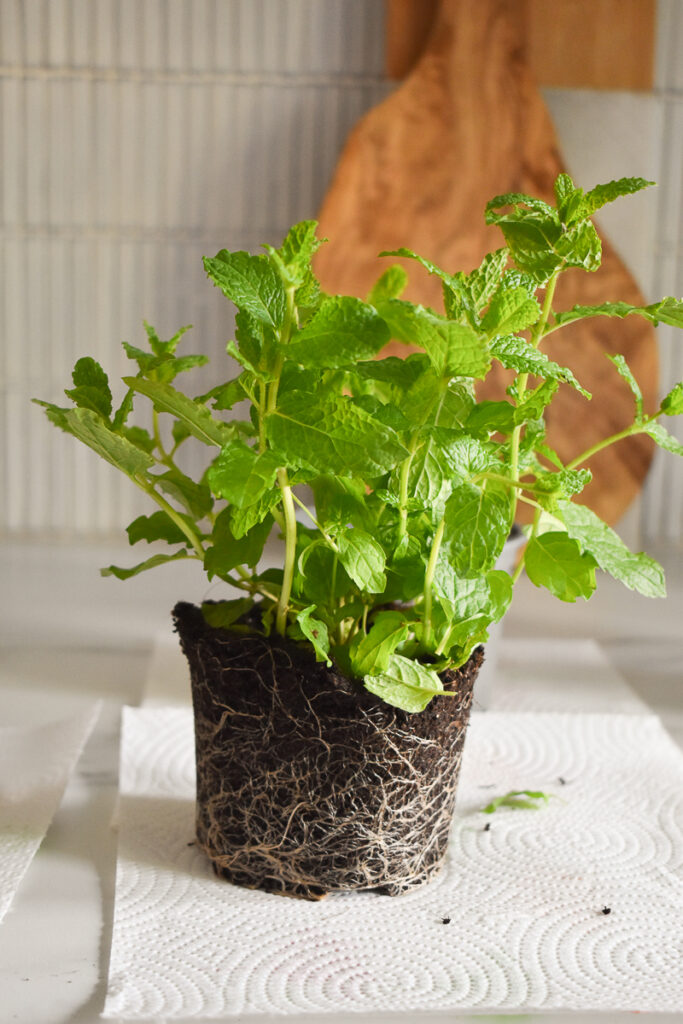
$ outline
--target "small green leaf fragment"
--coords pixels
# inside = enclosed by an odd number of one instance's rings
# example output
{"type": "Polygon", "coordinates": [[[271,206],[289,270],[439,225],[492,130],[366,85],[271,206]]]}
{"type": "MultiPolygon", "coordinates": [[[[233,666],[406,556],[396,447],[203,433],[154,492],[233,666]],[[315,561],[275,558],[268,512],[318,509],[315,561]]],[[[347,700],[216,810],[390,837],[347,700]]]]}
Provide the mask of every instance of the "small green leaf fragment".
{"type": "Polygon", "coordinates": [[[550,798],[555,794],[548,794],[541,791],[520,790],[518,791],[510,791],[502,796],[495,798],[482,809],[481,813],[490,814],[494,813],[501,807],[508,807],[514,809],[529,809],[538,810],[542,806],[548,803],[550,798]]]}

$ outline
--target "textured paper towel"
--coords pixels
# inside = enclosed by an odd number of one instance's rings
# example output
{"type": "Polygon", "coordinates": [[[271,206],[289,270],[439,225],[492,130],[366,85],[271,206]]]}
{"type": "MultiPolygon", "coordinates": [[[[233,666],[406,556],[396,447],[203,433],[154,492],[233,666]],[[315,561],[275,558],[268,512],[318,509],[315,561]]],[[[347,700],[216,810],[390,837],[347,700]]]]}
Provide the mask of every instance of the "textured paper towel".
{"type": "Polygon", "coordinates": [[[679,1010],[683,1004],[683,834],[683,757],[653,715],[475,713],[466,743],[453,836],[446,868],[433,883],[399,898],[353,893],[314,904],[237,888],[216,880],[206,861],[193,844],[193,750],[191,712],[178,708],[125,710],[122,757],[122,811],[113,942],[105,1017],[211,1017],[244,1013],[357,1012],[472,1009],[679,1010]],[[500,810],[488,817],[480,809],[496,795],[527,787],[557,794],[544,810],[500,810]]]}
{"type": "Polygon", "coordinates": [[[66,785],[102,707],[99,702],[79,714],[66,719],[34,727],[5,727],[0,730],[0,922],[4,916],[44,836],[63,795],[66,785]]]}

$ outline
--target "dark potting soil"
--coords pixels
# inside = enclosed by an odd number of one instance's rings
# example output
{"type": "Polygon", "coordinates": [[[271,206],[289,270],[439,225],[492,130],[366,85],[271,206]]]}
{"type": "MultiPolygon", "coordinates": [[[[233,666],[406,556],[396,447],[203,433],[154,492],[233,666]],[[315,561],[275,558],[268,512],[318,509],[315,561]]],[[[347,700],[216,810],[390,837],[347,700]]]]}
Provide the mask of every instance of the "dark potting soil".
{"type": "Polygon", "coordinates": [[[484,655],[479,647],[463,668],[442,674],[443,686],[457,696],[435,698],[422,713],[411,714],[390,706],[289,640],[209,627],[198,607],[180,602],[172,613],[191,672],[197,759],[197,838],[219,876],[239,885],[311,899],[341,891],[372,888],[393,896],[421,884],[438,871],[444,856],[455,800],[457,778],[475,679],[484,655]]]}

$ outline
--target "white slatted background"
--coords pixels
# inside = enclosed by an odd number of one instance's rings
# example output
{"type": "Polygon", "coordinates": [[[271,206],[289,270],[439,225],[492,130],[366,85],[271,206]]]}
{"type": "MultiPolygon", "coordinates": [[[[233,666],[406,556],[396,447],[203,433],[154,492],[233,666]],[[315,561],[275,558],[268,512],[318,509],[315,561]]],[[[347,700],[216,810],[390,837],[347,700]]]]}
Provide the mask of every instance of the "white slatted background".
{"type": "MultiPolygon", "coordinates": [[[[0,0],[0,167],[2,384],[0,391],[2,463],[0,524],[8,532],[67,535],[116,531],[143,508],[131,484],[81,446],[52,429],[29,396],[61,401],[75,359],[89,353],[104,363],[112,381],[132,369],[121,350],[120,341],[142,342],[144,317],[167,337],[185,322],[195,324],[185,347],[224,361],[224,377],[233,375],[223,349],[232,326],[228,304],[205,279],[200,258],[223,247],[256,249],[265,240],[276,244],[293,221],[315,215],[346,135],[362,112],[385,95],[383,0],[0,0]]],[[[198,374],[195,394],[209,383],[198,374]]]]}
{"type": "MultiPolygon", "coordinates": [[[[227,305],[204,278],[200,257],[222,247],[255,249],[263,241],[277,242],[292,221],[315,215],[347,132],[363,111],[384,96],[384,0],[0,0],[0,530],[37,536],[117,533],[142,507],[129,483],[87,450],[56,432],[29,399],[32,394],[58,402],[76,358],[91,353],[103,362],[113,381],[130,368],[119,345],[123,339],[139,344],[145,317],[167,336],[187,321],[195,324],[185,351],[204,351],[219,361],[232,324],[227,305]]],[[[661,184],[658,238],[650,282],[652,241],[643,235],[637,272],[648,292],[681,294],[683,263],[683,2],[660,0],[657,94],[649,100],[632,98],[641,120],[653,112],[644,147],[656,150],[645,169],[619,158],[617,173],[648,173],[655,164],[661,184]]],[[[670,458],[655,463],[643,499],[647,541],[683,544],[683,467],[670,458]]],[[[551,105],[570,167],[586,167],[585,184],[593,185],[595,157],[576,125],[582,97],[555,94],[551,105]]],[[[662,387],[683,376],[683,344],[662,331],[662,387]]],[[[618,96],[616,105],[627,123],[630,98],[618,96]]],[[[601,98],[592,93],[589,106],[595,110],[601,98]]]]}
{"type": "MultiPolygon", "coordinates": [[[[657,296],[667,294],[681,297],[683,293],[683,3],[679,0],[658,0],[657,90],[662,108],[663,120],[658,227],[654,261],[657,296]]],[[[657,453],[646,484],[643,501],[643,531],[645,540],[663,547],[674,544],[683,549],[683,459],[677,459],[665,453],[657,453]]],[[[661,388],[664,393],[676,382],[683,379],[683,336],[681,331],[668,327],[659,327],[661,388]]],[[[683,417],[665,420],[665,426],[683,442],[683,417]]]]}

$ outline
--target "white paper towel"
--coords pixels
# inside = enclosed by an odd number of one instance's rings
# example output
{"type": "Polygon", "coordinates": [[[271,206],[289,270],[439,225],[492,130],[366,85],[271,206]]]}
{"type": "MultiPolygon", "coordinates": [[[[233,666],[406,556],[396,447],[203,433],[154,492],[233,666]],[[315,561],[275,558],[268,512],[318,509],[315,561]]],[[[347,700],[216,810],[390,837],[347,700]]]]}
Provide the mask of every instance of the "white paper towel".
{"type": "Polygon", "coordinates": [[[467,738],[453,834],[446,866],[436,881],[398,898],[352,893],[313,904],[235,887],[217,880],[193,843],[193,748],[191,714],[187,709],[125,709],[122,757],[122,810],[113,941],[105,1017],[146,1018],[218,1017],[230,1014],[442,1010],[680,1010],[683,1005],[683,757],[653,715],[475,713],[467,738]],[[540,789],[556,795],[539,811],[501,809],[489,817],[480,811],[493,797],[518,789],[540,789]]]}
{"type": "Polygon", "coordinates": [[[102,704],[98,702],[80,713],[63,720],[34,727],[5,727],[0,729],[0,921],[4,917],[61,801],[66,785],[98,717],[102,704]]]}

